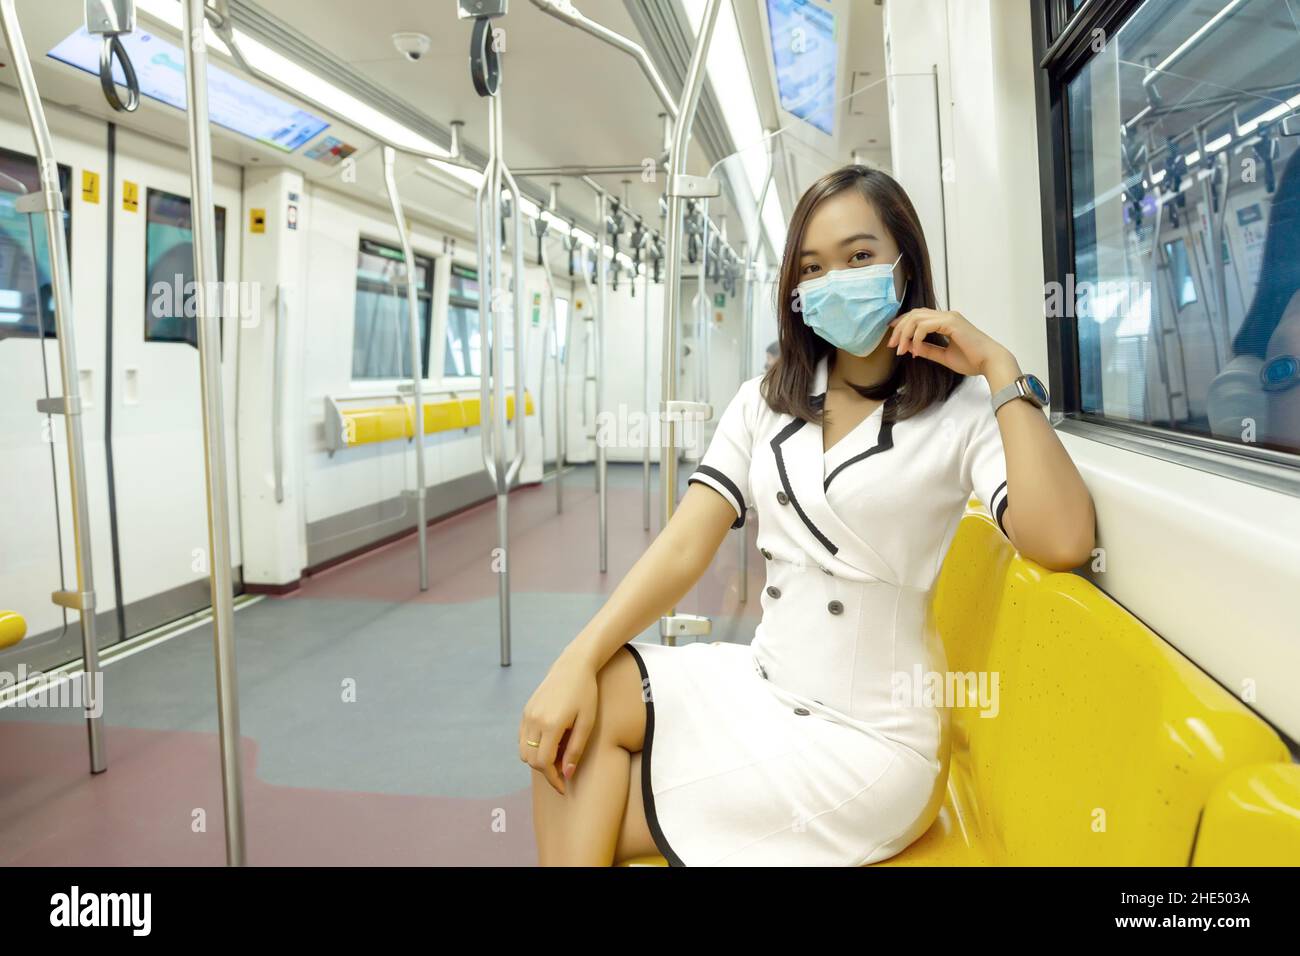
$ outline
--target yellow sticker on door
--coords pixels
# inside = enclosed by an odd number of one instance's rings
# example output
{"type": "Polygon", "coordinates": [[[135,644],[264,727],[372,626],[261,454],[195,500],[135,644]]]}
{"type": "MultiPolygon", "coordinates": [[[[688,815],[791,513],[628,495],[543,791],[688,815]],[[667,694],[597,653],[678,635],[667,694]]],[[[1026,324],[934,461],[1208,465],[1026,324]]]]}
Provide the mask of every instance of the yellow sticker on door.
{"type": "Polygon", "coordinates": [[[137,183],[123,180],[123,210],[134,213],[138,211],[139,203],[139,187],[137,183]]]}
{"type": "Polygon", "coordinates": [[[100,203],[100,179],[99,174],[88,170],[83,170],[82,179],[82,197],[84,202],[96,204],[100,203]]]}
{"type": "Polygon", "coordinates": [[[266,229],[266,212],[264,208],[254,208],[250,210],[250,233],[259,234],[265,233],[266,229]]]}

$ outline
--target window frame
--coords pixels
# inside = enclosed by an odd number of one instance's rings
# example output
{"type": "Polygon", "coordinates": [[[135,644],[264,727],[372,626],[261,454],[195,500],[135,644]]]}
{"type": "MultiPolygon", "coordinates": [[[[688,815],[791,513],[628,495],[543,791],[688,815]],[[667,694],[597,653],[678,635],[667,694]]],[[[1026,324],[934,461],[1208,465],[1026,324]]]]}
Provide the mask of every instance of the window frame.
{"type": "MultiPolygon", "coordinates": [[[[151,212],[155,196],[184,201],[190,208],[191,258],[194,259],[194,229],[193,202],[191,197],[162,188],[146,185],[144,201],[144,311],[142,317],[142,341],[146,344],[181,344],[199,350],[199,332],[197,318],[192,326],[194,337],[151,334],[150,313],[153,303],[151,283],[149,247],[150,239],[151,212]]],[[[228,208],[213,202],[216,239],[217,269],[217,280],[219,287],[224,289],[226,270],[226,244],[229,239],[229,213],[228,208]]],[[[224,343],[225,317],[219,313],[217,317],[222,347],[221,352],[224,361],[224,343]]]]}
{"type": "MultiPolygon", "coordinates": [[[[1069,17],[1067,0],[1048,0],[1032,5],[1032,34],[1037,112],[1041,214],[1045,283],[1063,283],[1076,264],[1071,214],[1073,198],[1069,160],[1071,149],[1068,85],[1097,54],[1090,48],[1095,30],[1100,29],[1110,39],[1148,0],[1087,0],[1069,17]]],[[[1060,431],[1300,498],[1300,455],[1086,413],[1082,408],[1080,359],[1076,316],[1045,317],[1052,421],[1060,431]]]]}
{"type": "MultiPolygon", "coordinates": [[[[438,324],[434,315],[437,256],[424,253],[413,247],[412,252],[417,272],[424,266],[426,279],[424,286],[417,286],[417,303],[428,302],[428,318],[424,336],[421,360],[421,381],[426,384],[435,380],[431,376],[433,340],[438,324]]],[[[379,384],[394,382],[398,383],[410,381],[406,376],[367,377],[357,377],[351,366],[351,356],[355,356],[356,328],[356,296],[360,291],[388,292],[389,286],[360,277],[358,266],[354,264],[353,315],[352,334],[350,342],[349,382],[356,388],[364,390],[379,384]]],[[[357,256],[367,252],[378,255],[384,255],[372,249],[380,249],[396,254],[397,260],[404,260],[404,255],[400,245],[360,233],[357,245],[357,256]]]]}
{"type": "MultiPolygon", "coordinates": [[[[61,192],[64,205],[64,234],[69,263],[71,269],[73,218],[72,187],[73,168],[68,164],[60,162],[57,166],[61,192]]],[[[17,340],[57,341],[58,322],[55,303],[51,302],[48,317],[50,324],[41,335],[24,331],[0,336],[0,341],[17,340]]],[[[0,146],[0,157],[17,160],[30,161],[33,172],[39,180],[36,156],[5,146],[0,146]]],[[[38,318],[42,316],[44,311],[40,298],[40,289],[33,289],[38,318]]],[[[36,187],[29,189],[28,194],[39,191],[39,181],[36,187]]],[[[37,251],[33,246],[31,253],[34,265],[37,251]]],[[[53,245],[48,252],[53,256],[53,245]]]]}
{"type": "MultiPolygon", "coordinates": [[[[459,308],[466,309],[476,314],[476,322],[480,311],[480,300],[458,296],[455,292],[455,278],[459,272],[460,278],[471,279],[477,284],[481,296],[482,290],[479,266],[460,262],[452,261],[446,278],[448,283],[446,309],[442,331],[442,340],[445,347],[452,309],[459,308]]],[[[462,381],[478,381],[481,375],[469,372],[464,375],[456,375],[446,371],[446,351],[444,347],[442,358],[443,362],[443,379],[462,381]]],[[[471,368],[474,356],[471,350],[466,356],[471,368]]],[[[481,337],[482,331],[480,327],[479,332],[481,337]]]]}

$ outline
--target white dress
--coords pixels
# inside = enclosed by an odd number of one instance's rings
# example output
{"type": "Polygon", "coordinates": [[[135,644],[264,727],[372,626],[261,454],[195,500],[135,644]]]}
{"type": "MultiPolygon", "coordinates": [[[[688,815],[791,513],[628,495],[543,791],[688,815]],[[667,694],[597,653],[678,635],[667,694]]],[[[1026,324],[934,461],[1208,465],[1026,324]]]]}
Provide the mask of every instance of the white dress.
{"type": "MultiPolygon", "coordinates": [[[[773,412],[759,394],[759,377],[744,383],[725,411],[703,459],[688,481],[706,484],[733,505],[740,526],[750,505],[759,516],[757,543],[768,568],[761,620],[751,645],[700,642],[679,647],[629,643],[648,688],[641,784],[649,827],[661,852],[672,865],[861,865],[894,856],[927,830],[941,806],[947,773],[946,713],[921,691],[925,674],[945,672],[943,648],[928,619],[930,590],[972,492],[1000,519],[1006,507],[1005,458],[986,380],[970,376],[945,400],[908,419],[883,425],[883,405],[825,453],[821,426],[773,412]]],[[[828,364],[821,360],[811,394],[825,395],[828,364]]]]}

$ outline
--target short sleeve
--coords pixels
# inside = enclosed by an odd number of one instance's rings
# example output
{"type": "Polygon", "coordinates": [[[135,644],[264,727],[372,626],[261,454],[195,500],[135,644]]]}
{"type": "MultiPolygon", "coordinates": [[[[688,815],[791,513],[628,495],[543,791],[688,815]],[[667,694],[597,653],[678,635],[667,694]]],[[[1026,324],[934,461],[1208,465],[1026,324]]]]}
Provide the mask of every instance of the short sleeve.
{"type": "Polygon", "coordinates": [[[962,476],[966,490],[972,493],[984,503],[1005,535],[1004,515],[1008,505],[1006,462],[999,425],[991,404],[991,391],[983,376],[973,376],[964,386],[970,391],[966,398],[970,420],[962,455],[962,476]]]}
{"type": "Polygon", "coordinates": [[[743,383],[722,414],[708,448],[695,470],[688,478],[688,484],[696,482],[706,485],[722,496],[736,510],[737,518],[731,527],[738,528],[744,525],[748,502],[752,500],[749,479],[756,409],[757,379],[743,383]]]}

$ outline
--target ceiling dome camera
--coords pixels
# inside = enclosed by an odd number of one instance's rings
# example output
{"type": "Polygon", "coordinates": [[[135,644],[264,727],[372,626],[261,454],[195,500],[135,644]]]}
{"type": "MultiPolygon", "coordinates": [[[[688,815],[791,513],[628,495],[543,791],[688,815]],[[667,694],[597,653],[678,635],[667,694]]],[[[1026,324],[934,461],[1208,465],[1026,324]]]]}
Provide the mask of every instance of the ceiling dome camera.
{"type": "Polygon", "coordinates": [[[392,35],[392,41],[398,52],[411,62],[419,62],[428,52],[432,43],[428,35],[415,32],[400,32],[392,35]]]}

